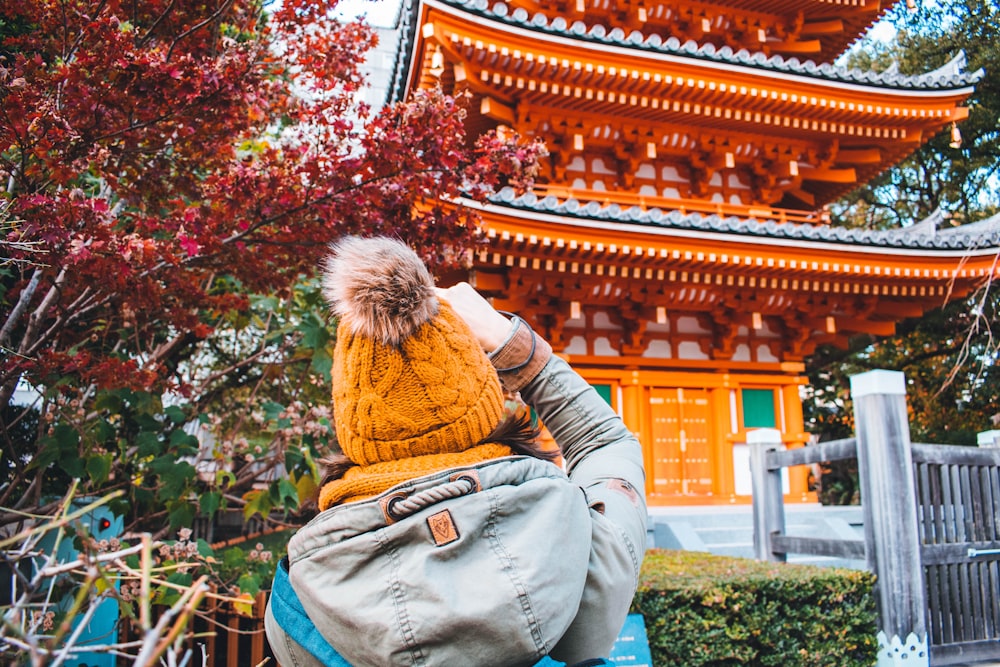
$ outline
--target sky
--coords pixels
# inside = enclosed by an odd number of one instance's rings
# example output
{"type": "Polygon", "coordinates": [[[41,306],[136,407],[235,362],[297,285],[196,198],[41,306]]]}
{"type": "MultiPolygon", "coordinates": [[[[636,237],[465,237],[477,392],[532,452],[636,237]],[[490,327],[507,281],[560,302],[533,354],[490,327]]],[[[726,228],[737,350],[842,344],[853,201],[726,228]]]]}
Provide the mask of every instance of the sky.
{"type": "Polygon", "coordinates": [[[369,24],[376,27],[391,27],[401,0],[342,0],[337,6],[338,13],[347,18],[352,18],[364,14],[369,24]]]}

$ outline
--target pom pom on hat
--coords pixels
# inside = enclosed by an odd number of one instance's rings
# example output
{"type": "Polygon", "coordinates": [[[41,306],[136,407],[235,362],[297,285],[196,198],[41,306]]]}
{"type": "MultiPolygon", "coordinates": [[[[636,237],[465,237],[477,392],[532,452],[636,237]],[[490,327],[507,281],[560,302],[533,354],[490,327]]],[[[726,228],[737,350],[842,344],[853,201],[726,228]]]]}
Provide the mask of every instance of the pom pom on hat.
{"type": "Polygon", "coordinates": [[[412,249],[399,242],[386,238],[363,239],[358,237],[349,237],[332,246],[332,254],[326,263],[323,284],[323,291],[335,314],[346,321],[352,332],[388,345],[397,345],[414,334],[420,327],[437,315],[439,305],[434,289],[434,283],[424,264],[412,249]]]}

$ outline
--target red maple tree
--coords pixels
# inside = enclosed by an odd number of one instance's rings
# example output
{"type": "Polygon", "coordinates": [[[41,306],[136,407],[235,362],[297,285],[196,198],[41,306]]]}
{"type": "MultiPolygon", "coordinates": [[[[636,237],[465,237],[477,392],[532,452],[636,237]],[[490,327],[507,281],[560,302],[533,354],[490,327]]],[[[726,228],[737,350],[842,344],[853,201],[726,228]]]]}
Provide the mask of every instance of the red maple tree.
{"type": "MultiPolygon", "coordinates": [[[[261,294],[290,299],[299,280],[312,274],[331,240],[344,234],[391,234],[407,240],[433,264],[450,262],[478,242],[478,217],[473,210],[452,204],[460,196],[482,200],[499,185],[529,186],[542,146],[489,134],[471,141],[463,132],[461,103],[433,89],[377,113],[356,102],[364,54],[375,42],[375,32],[362,21],[342,23],[331,18],[337,0],[286,0],[269,14],[258,0],[5,0],[0,11],[0,214],[4,254],[0,264],[0,386],[5,466],[0,505],[41,503],[45,481],[61,475],[86,479],[92,492],[115,487],[127,489],[135,511],[143,502],[170,514],[173,525],[189,522],[200,505],[188,499],[200,478],[178,463],[193,447],[178,429],[202,410],[219,383],[194,382],[184,368],[222,354],[219,331],[231,330],[261,294]],[[39,426],[28,428],[29,411],[10,405],[19,380],[39,389],[44,397],[34,407],[39,426]],[[187,399],[180,411],[162,406],[164,391],[187,399]]],[[[239,495],[240,470],[226,470],[226,483],[210,480],[199,490],[202,512],[239,495]]],[[[274,356],[276,333],[253,355],[215,371],[235,377],[274,356]]],[[[294,333],[318,349],[328,340],[300,317],[294,333]]]]}

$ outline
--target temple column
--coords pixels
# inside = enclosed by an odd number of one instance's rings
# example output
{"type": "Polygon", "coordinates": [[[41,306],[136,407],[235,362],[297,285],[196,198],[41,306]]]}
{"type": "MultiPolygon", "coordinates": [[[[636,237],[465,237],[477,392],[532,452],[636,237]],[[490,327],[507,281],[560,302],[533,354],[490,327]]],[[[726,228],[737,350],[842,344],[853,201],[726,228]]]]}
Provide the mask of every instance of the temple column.
{"type": "MultiPolygon", "coordinates": [[[[805,441],[803,409],[798,384],[788,384],[781,388],[784,422],[782,430],[784,434],[786,446],[790,448],[803,446],[805,441]]],[[[790,499],[794,501],[806,501],[811,499],[808,483],[809,469],[805,466],[796,466],[788,470],[790,499]]]]}
{"type": "Polygon", "coordinates": [[[733,471],[733,444],[729,437],[732,427],[732,420],[730,400],[731,389],[727,387],[716,387],[709,390],[713,423],[712,428],[713,437],[712,441],[713,453],[713,495],[717,498],[734,500],[735,488],[735,483],[733,471]]]}

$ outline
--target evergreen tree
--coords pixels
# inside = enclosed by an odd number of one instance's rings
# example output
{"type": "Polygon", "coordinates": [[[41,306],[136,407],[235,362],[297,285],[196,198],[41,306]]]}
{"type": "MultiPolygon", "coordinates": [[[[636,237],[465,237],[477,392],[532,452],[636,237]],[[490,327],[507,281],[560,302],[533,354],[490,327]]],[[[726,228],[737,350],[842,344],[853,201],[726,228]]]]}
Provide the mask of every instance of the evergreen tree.
{"type": "Polygon", "coordinates": [[[895,66],[901,74],[918,75],[944,66],[963,53],[967,60],[966,71],[985,71],[968,101],[969,117],[957,125],[962,140],[954,147],[951,127],[946,128],[906,159],[831,207],[835,223],[879,229],[899,227],[919,221],[939,208],[952,217],[952,224],[966,224],[1000,211],[1000,84],[1000,8],[993,0],[944,0],[920,6],[912,12],[901,3],[887,18],[896,28],[896,35],[889,43],[866,38],[847,57],[847,64],[862,69],[882,71],[895,66]]]}
{"type": "MultiPolygon", "coordinates": [[[[940,208],[955,226],[981,220],[1000,212],[1000,54],[1000,6],[993,0],[944,0],[924,3],[909,11],[901,2],[887,17],[897,30],[890,42],[865,38],[846,58],[847,65],[881,72],[893,66],[902,74],[922,74],[946,65],[964,53],[967,71],[985,70],[968,102],[969,116],[957,126],[962,139],[958,146],[949,126],[902,162],[830,207],[834,224],[875,229],[897,228],[918,222],[940,208]]],[[[848,377],[872,369],[899,370],[906,375],[912,441],[975,445],[977,432],[996,428],[1000,415],[1000,371],[997,367],[1000,290],[989,281],[968,298],[948,302],[924,317],[900,323],[894,336],[882,339],[858,337],[846,351],[823,347],[810,360],[807,371],[811,383],[804,404],[807,428],[824,440],[851,437],[854,427],[848,377]]],[[[827,503],[857,502],[855,470],[840,464],[825,467],[821,496],[827,503]]]]}

